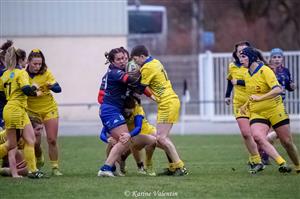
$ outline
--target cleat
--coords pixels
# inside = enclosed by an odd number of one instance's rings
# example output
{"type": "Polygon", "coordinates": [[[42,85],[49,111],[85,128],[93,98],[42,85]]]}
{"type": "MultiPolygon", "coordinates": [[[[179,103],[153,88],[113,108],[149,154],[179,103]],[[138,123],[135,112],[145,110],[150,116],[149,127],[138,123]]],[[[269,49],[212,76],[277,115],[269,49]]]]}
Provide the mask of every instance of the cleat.
{"type": "Polygon", "coordinates": [[[147,174],[146,170],[142,167],[141,167],[137,169],[137,173],[139,174],[146,175],[147,174]]]}
{"type": "Polygon", "coordinates": [[[52,175],[55,176],[62,176],[63,175],[59,170],[58,168],[53,168],[52,171],[52,175]]]}
{"type": "Polygon", "coordinates": [[[265,165],[261,163],[257,164],[252,163],[254,164],[250,165],[250,167],[249,171],[251,174],[255,174],[265,169],[265,165]]]}
{"type": "Polygon", "coordinates": [[[146,169],[144,170],[146,170],[146,174],[150,176],[156,176],[156,174],[155,170],[154,170],[152,165],[148,165],[146,169]]]}
{"type": "Polygon", "coordinates": [[[173,176],[184,176],[189,174],[186,168],[184,167],[182,168],[176,168],[175,172],[174,172],[173,176]]]}
{"type": "Polygon", "coordinates": [[[100,177],[114,177],[116,176],[112,173],[114,172],[109,171],[105,171],[99,170],[97,176],[100,177]]]}
{"type": "Polygon", "coordinates": [[[155,171],[151,170],[146,169],[148,170],[146,170],[146,175],[151,176],[156,176],[156,175],[155,171]]]}
{"type": "Polygon", "coordinates": [[[35,179],[48,178],[48,176],[47,176],[42,172],[38,170],[34,172],[29,172],[27,175],[28,178],[35,179]]]}
{"type": "Polygon", "coordinates": [[[121,171],[115,171],[113,172],[114,176],[124,177],[126,175],[121,171]]]}
{"type": "Polygon", "coordinates": [[[290,173],[292,171],[291,167],[290,167],[285,163],[283,163],[283,165],[282,163],[278,169],[279,172],[282,173],[290,173]]]}
{"type": "Polygon", "coordinates": [[[170,176],[174,175],[175,171],[172,171],[168,168],[166,168],[162,171],[164,172],[158,173],[158,176],[162,176],[165,175],[170,176]]]}

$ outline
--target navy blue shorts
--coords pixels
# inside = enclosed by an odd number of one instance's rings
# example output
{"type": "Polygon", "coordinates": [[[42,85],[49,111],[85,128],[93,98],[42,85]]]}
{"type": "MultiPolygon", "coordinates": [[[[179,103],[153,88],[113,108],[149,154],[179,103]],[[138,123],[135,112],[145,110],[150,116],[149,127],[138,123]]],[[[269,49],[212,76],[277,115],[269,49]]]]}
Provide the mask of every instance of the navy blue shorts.
{"type": "Polygon", "coordinates": [[[106,104],[102,104],[100,108],[99,115],[102,122],[103,126],[105,126],[108,130],[109,131],[121,125],[126,124],[126,121],[122,114],[120,109],[114,106],[106,104]]]}

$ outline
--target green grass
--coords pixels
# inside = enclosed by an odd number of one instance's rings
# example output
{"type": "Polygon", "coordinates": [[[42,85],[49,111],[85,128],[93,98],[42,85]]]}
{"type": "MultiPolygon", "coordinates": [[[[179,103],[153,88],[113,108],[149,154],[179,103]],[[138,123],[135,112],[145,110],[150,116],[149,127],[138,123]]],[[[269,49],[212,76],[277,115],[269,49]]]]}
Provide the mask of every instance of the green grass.
{"type": "MultiPolygon", "coordinates": [[[[104,151],[105,145],[99,141],[96,137],[60,137],[61,166],[64,176],[47,179],[34,180],[25,178],[23,179],[14,179],[6,177],[0,177],[0,199],[9,199],[20,198],[24,199],[43,198],[93,198],[110,199],[114,198],[118,199],[125,198],[192,198],[207,199],[212,198],[245,199],[253,199],[257,198],[262,199],[291,199],[300,198],[300,175],[296,175],[295,172],[285,175],[279,173],[275,164],[269,166],[262,172],[256,175],[249,175],[246,164],[247,158],[247,154],[241,140],[241,137],[237,135],[222,135],[200,136],[174,136],[173,139],[182,158],[185,162],[191,174],[184,177],[153,177],[139,176],[136,172],[136,168],[132,157],[129,158],[127,163],[128,173],[127,177],[107,178],[100,178],[96,176],[99,166],[104,162],[104,151]],[[158,192],[173,195],[171,196],[154,196],[158,192]],[[125,192],[131,196],[125,197],[125,192]]],[[[163,152],[158,148],[154,155],[154,161],[158,171],[167,166],[167,162],[163,152]]],[[[286,154],[278,143],[276,146],[286,159],[288,159],[286,154]]],[[[294,138],[299,149],[300,137],[299,135],[294,138]]],[[[47,166],[43,169],[47,172],[51,172],[47,162],[47,166]]]]}

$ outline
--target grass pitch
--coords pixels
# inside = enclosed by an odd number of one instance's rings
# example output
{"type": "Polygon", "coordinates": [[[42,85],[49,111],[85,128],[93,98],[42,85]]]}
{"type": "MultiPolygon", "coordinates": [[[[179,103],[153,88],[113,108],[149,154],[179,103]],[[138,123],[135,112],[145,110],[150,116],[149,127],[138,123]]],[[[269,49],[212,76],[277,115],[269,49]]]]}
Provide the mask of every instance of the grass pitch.
{"type": "MultiPolygon", "coordinates": [[[[262,172],[255,175],[248,174],[247,168],[247,153],[239,135],[189,135],[187,136],[174,136],[172,137],[182,158],[185,162],[190,174],[184,177],[167,177],[169,176],[151,177],[138,175],[136,171],[136,167],[131,155],[127,162],[128,175],[126,177],[106,178],[97,177],[97,173],[99,166],[103,164],[104,158],[105,144],[99,141],[97,136],[91,137],[60,137],[59,141],[61,157],[61,166],[64,176],[38,180],[28,179],[14,179],[6,177],[0,177],[0,199],[9,199],[20,198],[24,199],[45,198],[57,199],[64,198],[77,198],[81,199],[86,198],[108,199],[137,198],[167,198],[186,199],[190,198],[205,199],[217,198],[240,199],[291,199],[300,198],[300,176],[293,172],[287,175],[279,173],[275,164],[269,166],[262,172]]],[[[154,161],[157,173],[167,166],[167,161],[163,152],[158,148],[154,154],[154,161]]],[[[286,159],[288,159],[286,154],[280,145],[276,144],[277,148],[286,159]]],[[[296,144],[300,149],[300,136],[298,135],[293,137],[296,144]]],[[[43,171],[50,173],[49,163],[47,161],[43,171]]]]}

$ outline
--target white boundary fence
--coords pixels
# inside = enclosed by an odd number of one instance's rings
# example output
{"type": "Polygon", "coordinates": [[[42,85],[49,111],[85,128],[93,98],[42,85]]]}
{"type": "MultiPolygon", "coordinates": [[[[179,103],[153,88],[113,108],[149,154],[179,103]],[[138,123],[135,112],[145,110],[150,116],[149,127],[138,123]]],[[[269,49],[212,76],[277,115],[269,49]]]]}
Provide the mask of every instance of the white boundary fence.
{"type": "MultiPolygon", "coordinates": [[[[232,113],[232,106],[228,106],[224,103],[225,91],[226,93],[227,80],[226,80],[228,64],[232,61],[232,53],[212,53],[208,51],[205,53],[199,55],[199,68],[198,72],[199,78],[199,98],[200,104],[199,108],[200,116],[199,114],[200,119],[215,121],[224,121],[233,120],[232,113]]],[[[300,88],[299,90],[300,82],[300,51],[290,51],[284,53],[285,66],[289,68],[292,77],[297,87],[294,92],[287,92],[285,103],[286,107],[291,119],[300,119],[300,88]]],[[[264,53],[263,52],[264,56],[268,56],[269,53],[264,53]]]]}

